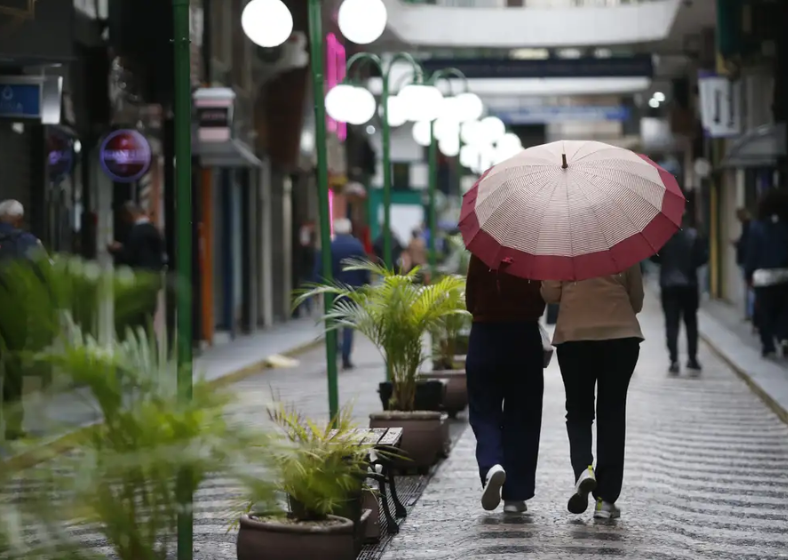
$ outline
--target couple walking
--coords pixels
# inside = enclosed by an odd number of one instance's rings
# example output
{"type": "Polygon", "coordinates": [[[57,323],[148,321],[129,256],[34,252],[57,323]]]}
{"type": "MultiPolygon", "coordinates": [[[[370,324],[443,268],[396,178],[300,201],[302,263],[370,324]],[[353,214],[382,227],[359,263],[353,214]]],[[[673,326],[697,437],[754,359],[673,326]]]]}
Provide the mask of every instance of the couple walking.
{"type": "Polygon", "coordinates": [[[527,510],[526,501],[534,497],[541,424],[544,383],[543,372],[543,348],[539,322],[546,304],[561,304],[553,340],[566,392],[566,421],[575,486],[568,493],[568,511],[579,515],[588,509],[589,494],[596,499],[594,518],[618,518],[620,512],[616,504],[622,488],[624,461],[627,391],[639,354],[639,346],[643,336],[636,316],[642,309],[644,294],[640,266],[636,265],[619,274],[575,282],[531,281],[491,269],[475,256],[471,260],[467,276],[466,305],[473,319],[466,365],[468,386],[470,423],[477,440],[476,455],[483,486],[481,502],[485,510],[494,511],[503,499],[505,513],[519,513],[527,510]],[[593,467],[592,428],[595,416],[595,388],[598,395],[596,406],[597,430],[597,464],[593,467]]]}

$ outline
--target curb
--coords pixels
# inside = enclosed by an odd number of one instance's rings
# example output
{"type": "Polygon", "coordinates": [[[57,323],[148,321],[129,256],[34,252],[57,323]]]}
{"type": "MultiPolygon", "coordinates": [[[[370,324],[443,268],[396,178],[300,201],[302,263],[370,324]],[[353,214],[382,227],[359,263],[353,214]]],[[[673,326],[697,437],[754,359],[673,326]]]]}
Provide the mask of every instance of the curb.
{"type": "Polygon", "coordinates": [[[749,372],[742,368],[730,358],[726,352],[710,337],[705,334],[702,330],[699,330],[699,336],[710,349],[727,364],[764,403],[777,415],[779,419],[788,425],[788,411],[779,403],[753,379],[749,372]]]}
{"type": "MultiPolygon", "coordinates": [[[[98,421],[75,429],[33,448],[11,456],[4,460],[0,460],[0,465],[10,470],[20,471],[28,469],[54,457],[67,452],[74,448],[83,438],[91,433],[103,421],[98,421]]],[[[227,373],[213,380],[206,382],[210,387],[218,389],[227,387],[276,367],[271,366],[270,360],[271,355],[236,370],[227,373]]],[[[318,347],[322,344],[324,339],[321,335],[316,339],[296,346],[278,355],[294,358],[318,347]]]]}

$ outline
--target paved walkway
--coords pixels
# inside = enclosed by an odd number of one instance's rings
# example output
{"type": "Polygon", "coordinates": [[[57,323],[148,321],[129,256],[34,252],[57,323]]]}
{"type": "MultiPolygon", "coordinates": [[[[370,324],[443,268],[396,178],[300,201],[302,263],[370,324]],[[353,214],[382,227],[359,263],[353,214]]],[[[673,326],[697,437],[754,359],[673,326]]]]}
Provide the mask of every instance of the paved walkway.
{"type": "Polygon", "coordinates": [[[573,484],[564,425],[563,388],[555,363],[546,373],[546,395],[537,492],[527,515],[506,517],[501,513],[485,513],[479,505],[479,483],[474,457],[475,437],[468,429],[447,462],[443,465],[384,556],[384,560],[576,560],[627,558],[642,560],[773,560],[788,557],[788,429],[724,363],[703,346],[701,356],[705,369],[701,378],[668,378],[661,316],[652,296],[641,319],[647,337],[630,394],[626,478],[621,501],[622,519],[612,522],[594,522],[590,513],[575,517],[565,510],[573,484]]]}

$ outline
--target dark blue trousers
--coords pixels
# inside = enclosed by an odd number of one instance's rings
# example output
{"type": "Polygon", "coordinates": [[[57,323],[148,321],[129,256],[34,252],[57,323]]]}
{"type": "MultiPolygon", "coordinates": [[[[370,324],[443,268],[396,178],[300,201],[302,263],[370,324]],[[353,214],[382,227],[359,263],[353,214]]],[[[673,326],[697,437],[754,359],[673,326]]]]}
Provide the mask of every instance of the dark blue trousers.
{"type": "Polygon", "coordinates": [[[506,470],[507,478],[502,493],[503,500],[528,500],[534,496],[536,471],[540,438],[544,384],[542,343],[537,321],[532,322],[474,323],[471,330],[466,365],[469,400],[469,420],[477,440],[476,456],[483,485],[490,468],[499,463],[506,470]]]}

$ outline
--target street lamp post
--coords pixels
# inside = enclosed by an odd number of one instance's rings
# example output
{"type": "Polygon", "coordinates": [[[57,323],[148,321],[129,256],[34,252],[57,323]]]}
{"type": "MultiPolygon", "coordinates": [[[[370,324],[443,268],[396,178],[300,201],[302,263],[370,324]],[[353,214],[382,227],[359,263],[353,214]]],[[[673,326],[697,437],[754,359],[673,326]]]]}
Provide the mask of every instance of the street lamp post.
{"type": "MultiPolygon", "coordinates": [[[[191,401],[193,384],[192,367],[192,308],[189,287],[192,276],[192,232],[191,177],[191,84],[189,0],[173,0],[174,96],[176,233],[176,270],[177,274],[176,291],[177,320],[176,331],[177,357],[177,386],[179,399],[186,402],[191,401]]],[[[177,560],[191,560],[193,556],[193,514],[192,473],[186,468],[177,473],[176,490],[180,508],[177,521],[177,560]]]]}
{"type": "MultiPolygon", "coordinates": [[[[391,163],[389,110],[390,94],[390,77],[391,71],[397,61],[403,61],[411,65],[413,82],[416,87],[422,87],[423,70],[416,60],[408,53],[395,53],[386,65],[378,55],[362,52],[354,55],[347,61],[347,72],[349,76],[353,67],[357,63],[370,63],[380,71],[382,77],[381,108],[382,127],[383,175],[383,252],[384,262],[387,268],[393,268],[391,216],[391,163]]],[[[337,120],[348,121],[341,115],[331,116],[337,120]]]]}
{"type": "Polygon", "coordinates": [[[462,123],[478,119],[483,111],[483,104],[477,96],[469,91],[469,85],[466,75],[456,68],[447,68],[436,71],[428,78],[427,83],[435,87],[439,80],[449,80],[453,78],[459,78],[463,83],[463,90],[461,94],[443,99],[444,109],[439,121],[433,119],[429,124],[429,152],[428,222],[430,231],[429,248],[429,264],[433,275],[437,269],[437,210],[436,205],[437,183],[437,154],[439,149],[446,156],[453,157],[459,154],[460,146],[460,132],[462,123]],[[441,133],[440,139],[436,133],[439,129],[441,133]],[[443,128],[437,125],[444,124],[443,128]]]}

